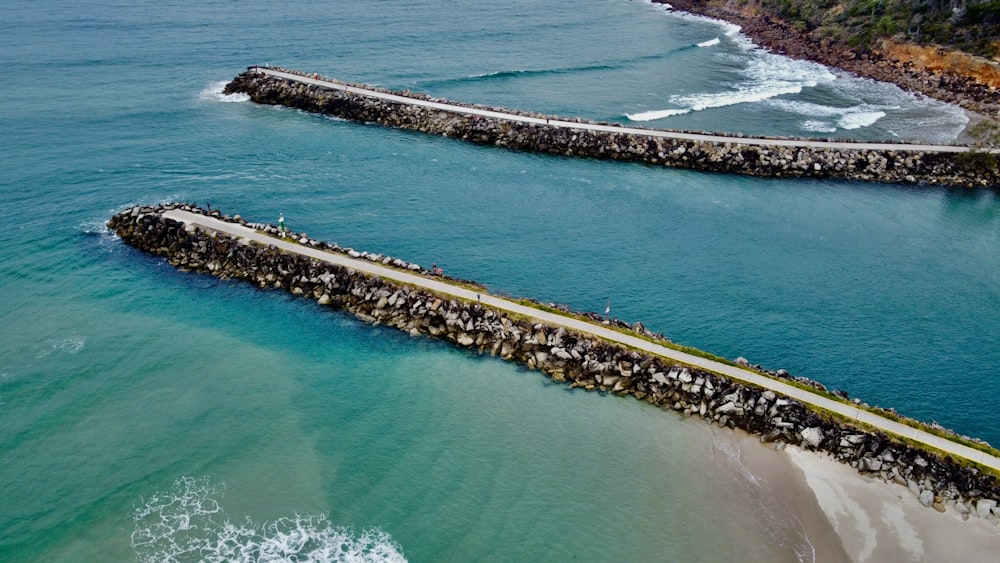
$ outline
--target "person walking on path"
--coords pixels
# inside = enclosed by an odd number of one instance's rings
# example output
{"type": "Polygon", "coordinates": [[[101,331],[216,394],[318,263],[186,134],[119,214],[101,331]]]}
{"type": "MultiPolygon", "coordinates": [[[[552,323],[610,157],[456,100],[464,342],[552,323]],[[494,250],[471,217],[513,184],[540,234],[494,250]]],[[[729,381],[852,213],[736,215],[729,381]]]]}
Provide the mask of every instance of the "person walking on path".
{"type": "Polygon", "coordinates": [[[279,231],[282,237],[284,237],[286,233],[286,230],[284,222],[284,218],[283,213],[279,213],[279,231]]]}

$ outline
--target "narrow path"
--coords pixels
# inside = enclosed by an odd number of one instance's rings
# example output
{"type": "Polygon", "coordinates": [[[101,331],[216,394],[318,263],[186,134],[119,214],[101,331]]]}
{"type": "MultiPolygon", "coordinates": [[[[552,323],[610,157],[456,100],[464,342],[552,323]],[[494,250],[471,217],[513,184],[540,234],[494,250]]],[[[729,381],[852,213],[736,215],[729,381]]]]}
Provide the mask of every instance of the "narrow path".
{"type": "MultiPolygon", "coordinates": [[[[435,109],[463,115],[475,115],[524,123],[569,129],[588,130],[651,137],[658,137],[725,144],[792,147],[796,148],[920,152],[959,153],[970,151],[971,147],[950,145],[822,141],[741,137],[681,132],[577,122],[526,116],[407,97],[297,74],[264,67],[251,67],[259,73],[325,88],[364,95],[392,102],[435,109]]],[[[999,148],[989,152],[1000,152],[999,148]]]]}
{"type": "Polygon", "coordinates": [[[838,414],[852,420],[863,422],[891,434],[908,438],[961,458],[968,459],[1000,471],[1000,458],[912,427],[891,420],[851,405],[841,403],[748,370],[685,353],[595,324],[522,305],[503,298],[453,285],[447,282],[390,268],[362,259],[357,259],[278,239],[244,226],[177,209],[164,212],[162,216],[177,221],[232,235],[238,239],[248,239],[264,245],[273,245],[284,251],[353,269],[408,285],[427,289],[436,293],[472,301],[477,299],[485,305],[546,323],[553,326],[560,326],[621,344],[761,387],[838,414]]]}

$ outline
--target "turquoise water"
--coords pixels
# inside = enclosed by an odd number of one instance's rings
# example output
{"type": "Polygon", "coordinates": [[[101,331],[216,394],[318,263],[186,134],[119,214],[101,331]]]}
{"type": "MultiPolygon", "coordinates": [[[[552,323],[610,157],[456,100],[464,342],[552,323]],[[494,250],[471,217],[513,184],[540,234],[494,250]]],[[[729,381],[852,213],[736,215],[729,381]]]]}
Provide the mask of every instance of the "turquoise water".
{"type": "Polygon", "coordinates": [[[961,112],[878,84],[755,51],[725,25],[669,15],[649,4],[614,0],[571,3],[305,2],[279,6],[257,1],[32,3],[13,0],[0,20],[0,85],[4,172],[0,179],[0,449],[0,559],[20,561],[251,558],[313,550],[317,560],[347,560],[355,551],[414,560],[809,560],[809,544],[787,508],[770,502],[766,484],[748,474],[723,433],[628,400],[565,390],[533,372],[353,320],[281,294],[179,272],[122,245],[102,227],[111,214],[129,204],[185,199],[271,223],[283,211],[290,227],[321,239],[443,266],[449,274],[481,281],[494,290],[601,311],[608,299],[617,317],[642,323],[682,343],[806,375],[881,405],[1000,444],[992,398],[1000,391],[1000,202],[993,192],[813,181],[773,181],[514,153],[237,102],[219,95],[222,84],[250,64],[269,63],[460,100],[665,127],[862,138],[952,139],[966,122],[961,112]]]}

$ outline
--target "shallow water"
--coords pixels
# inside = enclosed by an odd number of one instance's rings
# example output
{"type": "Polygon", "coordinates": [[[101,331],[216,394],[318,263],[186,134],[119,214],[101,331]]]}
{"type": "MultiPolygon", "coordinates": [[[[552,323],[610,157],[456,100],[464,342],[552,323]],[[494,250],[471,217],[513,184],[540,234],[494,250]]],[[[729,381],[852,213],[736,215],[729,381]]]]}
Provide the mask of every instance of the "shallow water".
{"type": "Polygon", "coordinates": [[[0,558],[11,560],[157,560],[171,550],[195,549],[179,559],[206,559],[300,547],[328,560],[347,559],[337,546],[416,560],[535,559],[724,560],[751,553],[758,560],[796,560],[805,543],[788,513],[767,504],[735,455],[706,427],[631,401],[568,390],[514,366],[348,319],[284,295],[181,272],[124,246],[102,227],[113,212],[133,203],[194,200],[255,221],[275,221],[280,210],[291,228],[321,239],[430,264],[504,292],[600,311],[610,299],[613,314],[664,333],[677,342],[809,376],[882,405],[1000,443],[988,398],[997,393],[1000,358],[1000,202],[989,192],[815,181],[774,181],[516,153],[226,100],[220,85],[250,64],[269,63],[465,101],[628,122],[646,112],[689,111],[640,123],[650,126],[877,139],[894,136],[947,142],[965,123],[961,112],[893,89],[755,51],[726,25],[672,16],[649,4],[614,0],[544,6],[518,1],[482,4],[302,2],[279,8],[263,2],[30,3],[14,0],[0,23],[0,58],[8,72],[0,86],[6,174],[0,176],[0,337],[0,558]]]}

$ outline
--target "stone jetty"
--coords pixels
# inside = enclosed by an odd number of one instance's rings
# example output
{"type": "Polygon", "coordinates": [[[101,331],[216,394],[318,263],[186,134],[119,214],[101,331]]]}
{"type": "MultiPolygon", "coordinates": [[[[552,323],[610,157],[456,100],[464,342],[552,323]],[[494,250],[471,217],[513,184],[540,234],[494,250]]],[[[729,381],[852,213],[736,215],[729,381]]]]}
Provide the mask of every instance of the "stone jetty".
{"type": "Polygon", "coordinates": [[[782,138],[753,138],[744,136],[644,129],[604,123],[443,100],[407,91],[393,91],[360,84],[348,84],[329,78],[276,67],[252,67],[225,86],[225,93],[246,93],[254,102],[294,108],[355,121],[450,137],[479,144],[572,157],[581,157],[644,163],[651,165],[770,177],[827,178],[898,183],[919,183],[974,187],[1000,187],[997,153],[964,147],[899,143],[869,143],[782,138]]]}
{"type": "MultiPolygon", "coordinates": [[[[748,431],[779,449],[788,444],[826,453],[866,475],[907,487],[925,506],[970,517],[1000,520],[1000,480],[996,473],[865,428],[858,427],[830,414],[811,409],[795,399],[720,375],[578,332],[523,318],[474,300],[467,301],[436,294],[430,290],[364,274],[358,270],[281,249],[276,246],[174,220],[166,216],[179,210],[245,226],[278,240],[279,230],[275,225],[249,223],[237,215],[230,217],[217,210],[206,211],[188,203],[130,207],[113,216],[108,225],[124,242],[147,253],[163,257],[174,267],[286,291],[316,301],[319,306],[344,310],[365,322],[395,327],[412,335],[438,338],[465,349],[502,358],[535,370],[568,387],[627,396],[713,424],[748,431]]],[[[406,260],[349,249],[290,232],[283,240],[315,251],[377,263],[436,280],[450,281],[406,260]]],[[[629,330],[645,339],[667,341],[638,324],[609,321],[610,325],[629,330]]],[[[780,370],[767,373],[775,377],[791,377],[780,370]]],[[[599,314],[582,314],[600,323],[599,314]]]]}

